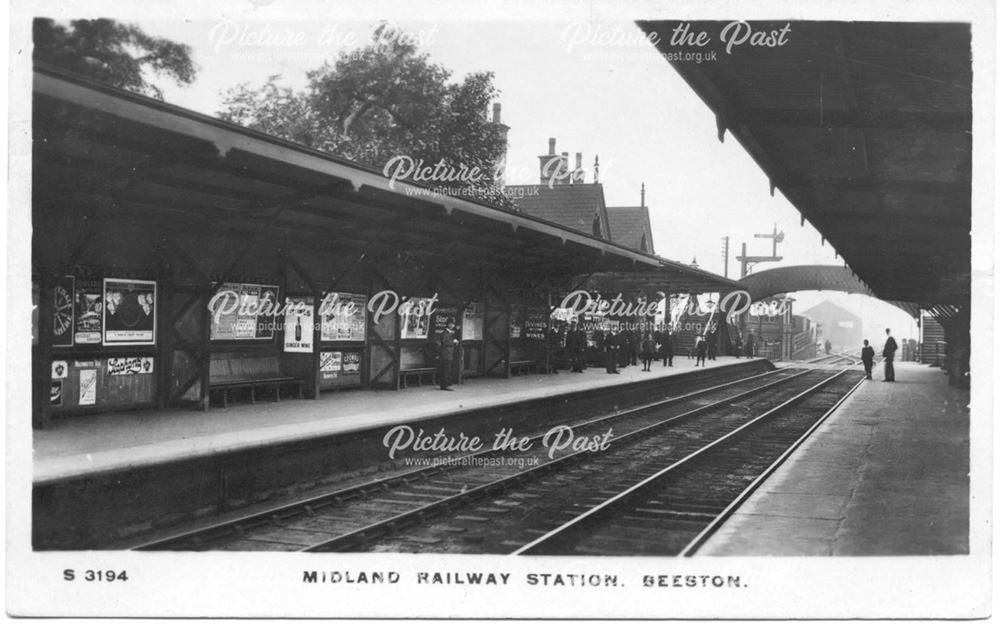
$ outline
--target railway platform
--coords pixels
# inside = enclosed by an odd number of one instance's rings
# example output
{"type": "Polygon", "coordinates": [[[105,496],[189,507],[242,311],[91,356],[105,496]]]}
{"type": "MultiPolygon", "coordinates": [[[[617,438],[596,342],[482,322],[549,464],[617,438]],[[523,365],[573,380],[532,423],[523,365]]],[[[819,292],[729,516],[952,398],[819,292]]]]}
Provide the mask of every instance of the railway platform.
{"type": "Polygon", "coordinates": [[[702,556],[796,556],[929,555],[969,553],[969,391],[952,388],[940,370],[908,361],[896,364],[896,383],[883,382],[881,367],[876,369],[873,380],[860,386],[794,454],[783,464],[697,552],[702,556]]]}
{"type": "Polygon", "coordinates": [[[410,457],[432,449],[415,447],[393,458],[385,441],[395,427],[408,426],[420,436],[476,437],[489,443],[505,428],[519,435],[548,428],[570,419],[617,411],[635,403],[775,370],[768,360],[723,357],[699,369],[688,358],[675,358],[673,367],[654,366],[651,373],[632,365],[614,376],[594,367],[581,374],[527,375],[506,379],[470,379],[450,392],[442,392],[434,385],[397,392],[356,390],[322,395],[319,399],[234,405],[209,411],[167,410],[107,414],[54,421],[54,427],[34,432],[33,508],[35,516],[33,544],[38,548],[95,548],[112,541],[222,513],[294,498],[304,493],[369,479],[378,472],[399,470],[410,457]]]}
{"type": "MultiPolygon", "coordinates": [[[[653,363],[652,372],[643,373],[641,366],[628,366],[615,376],[600,368],[589,368],[580,375],[561,370],[558,375],[541,374],[517,376],[510,379],[473,378],[445,393],[434,385],[411,388],[400,392],[363,390],[325,393],[317,400],[298,400],[236,404],[226,408],[214,408],[206,412],[182,409],[108,413],[95,416],[80,416],[55,421],[50,429],[33,431],[34,469],[33,479],[36,484],[171,462],[334,435],[347,434],[521,402],[698,371],[692,358],[676,357],[672,367],[664,367],[661,362],[653,363]]],[[[749,362],[746,358],[723,357],[706,363],[708,369],[749,362]]]]}

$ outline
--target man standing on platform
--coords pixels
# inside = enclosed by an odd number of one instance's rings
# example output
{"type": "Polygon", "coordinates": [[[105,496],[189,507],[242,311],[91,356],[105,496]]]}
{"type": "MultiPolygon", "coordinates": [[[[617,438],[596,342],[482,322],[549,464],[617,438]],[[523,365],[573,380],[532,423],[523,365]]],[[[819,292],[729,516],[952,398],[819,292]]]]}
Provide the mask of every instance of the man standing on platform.
{"type": "Polygon", "coordinates": [[[441,331],[437,338],[438,356],[438,376],[440,389],[443,390],[451,391],[456,348],[459,342],[456,335],[454,318],[448,317],[445,329],[441,331]]]}
{"type": "Polygon", "coordinates": [[[618,363],[620,343],[620,335],[614,326],[605,336],[604,345],[606,361],[606,372],[609,374],[619,374],[618,367],[618,363]]]}
{"type": "Polygon", "coordinates": [[[755,357],[754,351],[755,345],[755,339],[754,335],[751,330],[747,335],[744,344],[744,348],[745,354],[747,358],[751,358],[755,357]]]}
{"type": "Polygon", "coordinates": [[[586,333],[581,329],[577,320],[572,320],[566,339],[566,346],[570,360],[572,372],[582,373],[585,367],[586,333]]]}
{"type": "Polygon", "coordinates": [[[707,349],[707,358],[710,360],[716,360],[717,348],[717,326],[713,325],[706,335],[707,349]]]}
{"type": "Polygon", "coordinates": [[[664,366],[668,366],[672,367],[672,363],[674,356],[674,352],[673,337],[671,332],[668,327],[660,336],[660,353],[662,357],[664,366]]]}
{"type": "Polygon", "coordinates": [[[696,362],[694,367],[697,367],[700,361],[703,367],[706,365],[707,343],[704,335],[700,334],[696,336],[695,345],[696,362]]]}
{"type": "Polygon", "coordinates": [[[893,382],[895,381],[894,374],[893,359],[895,353],[898,348],[897,343],[891,335],[891,330],[887,328],[885,329],[887,337],[883,350],[885,381],[893,382]]]}
{"type": "Polygon", "coordinates": [[[863,341],[864,345],[861,351],[861,357],[864,367],[866,375],[866,379],[871,380],[872,376],[873,362],[875,353],[873,348],[869,345],[869,341],[867,339],[863,341]]]}

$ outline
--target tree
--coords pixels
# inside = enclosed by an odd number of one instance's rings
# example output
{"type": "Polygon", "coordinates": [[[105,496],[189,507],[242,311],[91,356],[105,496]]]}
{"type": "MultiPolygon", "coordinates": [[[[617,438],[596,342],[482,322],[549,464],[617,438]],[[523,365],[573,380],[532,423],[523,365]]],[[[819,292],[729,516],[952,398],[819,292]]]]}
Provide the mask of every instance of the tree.
{"type": "Polygon", "coordinates": [[[451,72],[418,53],[413,43],[382,25],[374,30],[371,42],[359,50],[341,52],[333,65],[328,62],[307,74],[308,84],[301,92],[277,84],[279,76],[272,76],[258,89],[244,83],[226,91],[220,118],[323,151],[380,168],[394,158],[405,156],[430,168],[442,162],[445,169],[477,169],[483,174],[478,180],[429,180],[431,186],[461,187],[470,195],[496,203],[510,205],[494,185],[495,168],[506,150],[505,132],[485,116],[490,103],[498,96],[491,72],[473,72],[460,82],[450,82],[451,72]]]}
{"type": "Polygon", "coordinates": [[[67,27],[47,18],[36,18],[33,25],[34,37],[34,60],[52,64],[75,73],[96,79],[120,88],[163,100],[162,91],[146,79],[145,72],[149,71],[156,75],[169,77],[179,84],[187,85],[193,81],[197,70],[191,58],[191,50],[189,46],[149,35],[134,24],[122,24],[112,19],[73,20],[67,27]]]}

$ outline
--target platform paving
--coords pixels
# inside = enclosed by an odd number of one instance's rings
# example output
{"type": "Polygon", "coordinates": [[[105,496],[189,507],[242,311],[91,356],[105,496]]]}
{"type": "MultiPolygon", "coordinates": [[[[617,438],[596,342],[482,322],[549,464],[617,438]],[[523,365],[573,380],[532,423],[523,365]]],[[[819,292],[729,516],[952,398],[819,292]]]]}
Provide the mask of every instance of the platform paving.
{"type": "MultiPolygon", "coordinates": [[[[694,371],[694,359],[676,357],[672,368],[655,362],[651,372],[642,372],[642,365],[623,368],[620,375],[607,374],[604,369],[591,368],[578,375],[565,370],[556,375],[528,374],[507,379],[473,378],[445,393],[436,386],[413,387],[396,392],[355,390],[324,393],[316,400],[292,400],[251,404],[234,403],[227,408],[215,408],[205,411],[186,409],[147,410],[55,419],[50,428],[33,431],[34,472],[33,479],[36,484],[82,475],[151,465],[181,458],[189,458],[410,422],[524,400],[529,400],[694,371]]],[[[706,363],[711,368],[748,362],[746,358],[722,357],[706,363]]]]}
{"type": "Polygon", "coordinates": [[[875,370],[874,380],[865,382],[775,473],[700,550],[698,555],[760,556],[915,555],[965,554],[969,552],[969,391],[951,388],[941,370],[910,362],[896,364],[896,383],[881,382],[882,369],[875,370]]]}

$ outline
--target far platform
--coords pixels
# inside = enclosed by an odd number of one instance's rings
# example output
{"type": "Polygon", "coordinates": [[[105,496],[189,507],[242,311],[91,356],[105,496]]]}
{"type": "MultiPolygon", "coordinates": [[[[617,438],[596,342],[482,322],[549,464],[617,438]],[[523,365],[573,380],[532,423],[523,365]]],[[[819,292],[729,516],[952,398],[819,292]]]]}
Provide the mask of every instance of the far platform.
{"type": "MultiPolygon", "coordinates": [[[[654,362],[651,372],[642,372],[641,366],[629,366],[615,376],[596,366],[578,375],[562,369],[558,374],[532,374],[506,378],[471,378],[447,393],[434,386],[413,387],[399,391],[355,390],[323,393],[318,400],[294,400],[248,404],[233,403],[227,408],[214,408],[206,412],[188,409],[147,410],[55,419],[50,428],[33,431],[35,485],[83,475],[128,469],[246,449],[425,420],[429,418],[535,399],[694,371],[694,359],[675,357],[673,367],[664,367],[662,362],[654,362]]],[[[707,362],[708,369],[748,362],[746,358],[722,357],[707,362]]]]}
{"type": "Polygon", "coordinates": [[[876,368],[873,379],[860,386],[699,551],[698,555],[771,556],[943,555],[968,553],[970,520],[969,391],[952,388],[942,370],[911,362],[896,363],[896,382],[884,382],[881,365],[876,368]]]}

